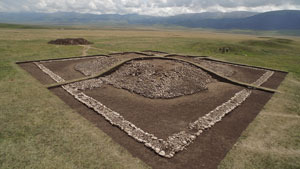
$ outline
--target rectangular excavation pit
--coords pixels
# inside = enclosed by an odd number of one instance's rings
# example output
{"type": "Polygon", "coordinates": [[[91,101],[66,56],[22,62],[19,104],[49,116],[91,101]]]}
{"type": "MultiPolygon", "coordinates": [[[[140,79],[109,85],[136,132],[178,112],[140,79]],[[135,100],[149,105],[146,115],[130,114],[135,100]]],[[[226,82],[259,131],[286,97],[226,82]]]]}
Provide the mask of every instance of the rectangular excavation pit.
{"type": "MultiPolygon", "coordinates": [[[[218,123],[211,128],[203,132],[200,136],[187,146],[185,150],[178,153],[171,159],[160,157],[152,150],[130,137],[118,127],[114,127],[101,116],[77,100],[60,87],[49,89],[57,95],[80,114],[92,122],[105,132],[134,155],[138,157],[154,168],[199,168],[199,166],[206,166],[203,168],[215,168],[239,137],[241,133],[260,111],[264,105],[271,97],[272,93],[265,92],[257,90],[253,90],[251,94],[242,104],[232,111],[218,123]]],[[[99,88],[89,89],[83,92],[88,96],[92,97],[118,113],[126,119],[147,132],[165,140],[168,136],[185,129],[187,124],[196,120],[201,116],[209,112],[232,97],[237,92],[244,88],[229,83],[217,82],[216,84],[208,85],[209,90],[191,95],[170,99],[151,99],[131,93],[126,90],[121,89],[117,89],[111,86],[105,85],[99,88]]],[[[50,84],[54,82],[48,75],[44,73],[33,63],[22,63],[19,65],[44,84],[50,84]]],[[[76,76],[67,76],[68,73],[72,74],[73,70],[69,67],[68,69],[56,69],[55,66],[64,67],[63,62],[67,65],[74,65],[74,62],[66,60],[64,61],[54,61],[49,64],[48,62],[43,65],[60,76],[64,76],[68,80],[76,76]]],[[[270,82],[265,82],[266,86],[272,88],[276,89],[280,83],[285,78],[286,73],[276,71],[270,78],[270,82]]],[[[127,53],[119,56],[129,57],[127,53]]],[[[259,70],[260,73],[266,70],[259,70]]]]}

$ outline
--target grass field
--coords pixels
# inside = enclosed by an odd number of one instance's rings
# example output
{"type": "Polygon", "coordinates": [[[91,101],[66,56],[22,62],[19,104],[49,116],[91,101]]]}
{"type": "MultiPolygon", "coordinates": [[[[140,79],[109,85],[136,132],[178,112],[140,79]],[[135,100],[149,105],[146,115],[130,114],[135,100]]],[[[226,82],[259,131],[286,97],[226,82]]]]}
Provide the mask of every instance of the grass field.
{"type": "Polygon", "coordinates": [[[250,125],[233,148],[218,167],[222,169],[231,168],[261,168],[284,169],[300,168],[300,59],[300,38],[282,37],[277,38],[259,37],[251,35],[229,34],[195,30],[184,30],[134,29],[72,30],[50,29],[23,29],[8,28],[0,28],[0,168],[114,168],[148,168],[148,166],[138,159],[131,156],[128,152],[113,141],[108,136],[70,108],[27,73],[15,64],[15,61],[81,56],[84,52],[90,55],[129,51],[152,50],[158,50],[173,53],[180,53],[212,56],[219,59],[285,70],[290,72],[286,79],[280,87],[280,93],[275,94],[264,109],[250,125]],[[94,43],[88,51],[81,46],[58,46],[46,44],[49,40],[68,37],[83,37],[94,43]],[[219,47],[229,47],[231,52],[224,54],[219,53],[219,47]]]}

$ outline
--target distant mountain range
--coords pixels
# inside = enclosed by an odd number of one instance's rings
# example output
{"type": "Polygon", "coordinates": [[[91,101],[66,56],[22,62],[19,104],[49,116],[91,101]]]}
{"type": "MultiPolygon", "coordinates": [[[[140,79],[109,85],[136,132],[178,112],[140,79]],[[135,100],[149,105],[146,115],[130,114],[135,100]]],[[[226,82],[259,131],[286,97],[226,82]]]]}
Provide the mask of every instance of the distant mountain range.
{"type": "Polygon", "coordinates": [[[80,25],[84,24],[101,25],[148,25],[181,26],[193,28],[202,28],[225,29],[241,29],[264,30],[296,30],[300,29],[300,10],[284,10],[282,11],[275,11],[263,13],[245,12],[240,11],[227,13],[217,12],[211,12],[188,14],[184,14],[166,17],[151,16],[134,14],[121,15],[117,14],[104,14],[100,15],[92,14],[86,14],[70,12],[44,13],[0,13],[0,22],[4,23],[39,24],[71,25],[80,25]]]}

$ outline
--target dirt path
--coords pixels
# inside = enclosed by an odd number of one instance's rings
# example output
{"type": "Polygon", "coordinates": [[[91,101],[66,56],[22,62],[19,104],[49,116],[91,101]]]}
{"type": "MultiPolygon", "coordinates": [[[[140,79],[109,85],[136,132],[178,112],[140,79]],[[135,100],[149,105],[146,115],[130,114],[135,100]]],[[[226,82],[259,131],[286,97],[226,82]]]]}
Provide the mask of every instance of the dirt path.
{"type": "Polygon", "coordinates": [[[92,47],[89,45],[79,45],[83,47],[82,56],[87,56],[87,54],[88,50],[92,47]]]}
{"type": "Polygon", "coordinates": [[[101,49],[93,47],[89,47],[92,49],[98,50],[104,52],[102,51],[107,51],[112,53],[116,53],[117,51],[110,50],[106,49],[101,49]]]}

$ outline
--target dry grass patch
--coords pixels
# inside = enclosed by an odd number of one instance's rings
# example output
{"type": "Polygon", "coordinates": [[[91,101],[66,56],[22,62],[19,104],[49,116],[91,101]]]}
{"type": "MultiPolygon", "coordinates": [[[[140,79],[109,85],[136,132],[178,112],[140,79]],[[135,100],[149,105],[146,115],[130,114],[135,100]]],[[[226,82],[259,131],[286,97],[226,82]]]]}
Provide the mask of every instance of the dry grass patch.
{"type": "Polygon", "coordinates": [[[279,89],[282,93],[276,93],[256,119],[244,132],[240,140],[228,154],[219,167],[220,169],[231,168],[281,168],[295,169],[299,167],[300,151],[300,115],[299,117],[300,110],[298,102],[300,98],[299,95],[299,82],[289,74],[279,89]]]}

